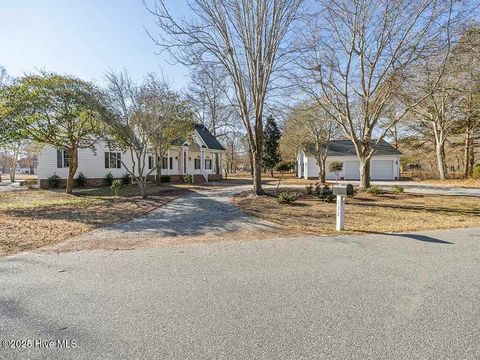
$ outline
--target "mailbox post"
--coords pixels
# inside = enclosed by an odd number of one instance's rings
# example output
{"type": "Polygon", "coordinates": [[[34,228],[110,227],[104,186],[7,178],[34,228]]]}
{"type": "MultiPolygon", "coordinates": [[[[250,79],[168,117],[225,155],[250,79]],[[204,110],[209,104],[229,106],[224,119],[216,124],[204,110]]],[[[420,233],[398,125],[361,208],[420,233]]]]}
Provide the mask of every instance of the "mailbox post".
{"type": "Polygon", "coordinates": [[[340,231],[344,230],[345,222],[345,200],[346,196],[350,196],[353,195],[353,186],[350,184],[346,185],[333,185],[333,194],[336,195],[336,231],[340,231]]]}

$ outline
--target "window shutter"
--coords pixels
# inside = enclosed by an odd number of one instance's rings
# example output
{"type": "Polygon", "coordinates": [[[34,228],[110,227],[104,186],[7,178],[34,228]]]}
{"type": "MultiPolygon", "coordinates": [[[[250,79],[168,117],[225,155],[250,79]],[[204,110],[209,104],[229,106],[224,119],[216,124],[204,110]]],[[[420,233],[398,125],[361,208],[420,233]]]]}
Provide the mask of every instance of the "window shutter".
{"type": "Polygon", "coordinates": [[[62,150],[58,149],[57,150],[57,168],[62,168],[63,166],[63,155],[62,150]]]}
{"type": "Polygon", "coordinates": [[[117,154],[117,168],[119,168],[120,170],[121,166],[121,154],[119,151],[117,154]]]}
{"type": "Polygon", "coordinates": [[[110,166],[109,159],[109,152],[105,152],[105,167],[107,170],[110,166]]]}
{"type": "Polygon", "coordinates": [[[170,168],[172,171],[173,167],[173,158],[171,157],[169,158],[170,162],[170,168]]]}

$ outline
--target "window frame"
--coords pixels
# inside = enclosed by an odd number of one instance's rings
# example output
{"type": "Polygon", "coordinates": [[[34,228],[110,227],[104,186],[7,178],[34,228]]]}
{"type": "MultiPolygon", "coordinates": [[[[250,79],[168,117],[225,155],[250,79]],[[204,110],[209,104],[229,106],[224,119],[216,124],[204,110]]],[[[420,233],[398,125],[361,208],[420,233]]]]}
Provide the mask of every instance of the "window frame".
{"type": "Polygon", "coordinates": [[[199,158],[195,158],[194,161],[194,170],[201,170],[201,159],[199,158]],[[198,168],[197,166],[198,163],[198,168]]]}

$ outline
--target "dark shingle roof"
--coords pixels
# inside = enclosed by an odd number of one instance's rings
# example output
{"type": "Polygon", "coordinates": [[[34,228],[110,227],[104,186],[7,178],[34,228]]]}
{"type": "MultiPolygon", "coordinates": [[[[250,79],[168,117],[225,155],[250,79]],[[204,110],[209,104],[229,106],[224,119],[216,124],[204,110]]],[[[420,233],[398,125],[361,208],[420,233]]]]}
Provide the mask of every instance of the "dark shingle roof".
{"type": "MultiPolygon", "coordinates": [[[[328,156],[352,156],[356,155],[355,148],[352,141],[348,140],[333,140],[329,142],[328,151],[328,156]]],[[[400,155],[403,154],[386,141],[382,140],[376,145],[377,140],[373,139],[371,141],[371,145],[375,150],[373,155],[400,155]]],[[[314,148],[312,144],[306,148],[306,152],[310,154],[314,153],[314,148]]]]}
{"type": "Polygon", "coordinates": [[[220,150],[225,150],[225,149],[216,138],[216,137],[211,134],[210,132],[204,125],[200,124],[196,124],[195,129],[200,137],[209,149],[220,150]]]}

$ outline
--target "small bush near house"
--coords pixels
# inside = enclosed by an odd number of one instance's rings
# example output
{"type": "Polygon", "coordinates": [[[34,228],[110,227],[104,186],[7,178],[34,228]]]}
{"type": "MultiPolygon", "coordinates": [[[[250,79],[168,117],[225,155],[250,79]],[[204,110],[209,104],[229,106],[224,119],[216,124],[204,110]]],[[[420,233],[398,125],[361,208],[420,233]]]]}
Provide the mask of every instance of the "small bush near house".
{"type": "Polygon", "coordinates": [[[172,178],[168,175],[161,175],[160,179],[161,183],[170,183],[171,179],[172,178]]]}
{"type": "Polygon", "coordinates": [[[122,177],[121,182],[122,180],[122,185],[127,185],[131,184],[131,177],[129,173],[125,173],[122,177]]]}
{"type": "Polygon", "coordinates": [[[313,191],[314,188],[312,184],[310,184],[306,186],[306,191],[307,195],[312,195],[313,191]]]}
{"type": "Polygon", "coordinates": [[[395,185],[392,187],[392,191],[395,193],[404,193],[405,190],[403,186],[397,185],[395,185]]]}
{"type": "Polygon", "coordinates": [[[115,196],[117,196],[118,192],[119,191],[124,187],[122,180],[114,180],[111,185],[110,187],[114,192],[115,196]]]}
{"type": "Polygon", "coordinates": [[[27,186],[28,189],[32,189],[36,188],[38,184],[37,180],[31,179],[29,179],[24,181],[24,185],[27,186]]]}
{"type": "Polygon", "coordinates": [[[114,178],[113,177],[112,173],[110,172],[106,174],[105,179],[105,185],[108,186],[112,186],[114,178]]]}
{"type": "Polygon", "coordinates": [[[185,175],[183,178],[184,183],[192,183],[193,178],[192,177],[191,175],[185,175]]]}
{"type": "Polygon", "coordinates": [[[471,173],[471,177],[474,179],[480,179],[480,165],[475,165],[472,170],[471,173]]]}
{"type": "Polygon", "coordinates": [[[50,188],[58,188],[60,183],[61,178],[58,175],[54,174],[47,179],[49,189],[50,188]]]}
{"type": "Polygon", "coordinates": [[[343,162],[337,161],[332,161],[329,165],[329,170],[330,172],[334,172],[336,176],[337,181],[338,180],[339,174],[343,169],[343,162]]]}
{"type": "Polygon", "coordinates": [[[298,194],[295,192],[281,192],[278,197],[278,202],[281,204],[293,204],[298,198],[298,194]]]}
{"type": "Polygon", "coordinates": [[[377,186],[372,186],[368,188],[367,187],[366,192],[372,195],[379,195],[384,194],[384,190],[377,186]]]}
{"type": "Polygon", "coordinates": [[[80,172],[75,181],[77,187],[85,187],[86,183],[87,183],[87,179],[83,173],[81,172],[80,172]]]}
{"type": "Polygon", "coordinates": [[[333,192],[326,184],[319,192],[318,196],[320,200],[327,202],[331,202],[335,201],[335,195],[333,195],[333,192]]]}

